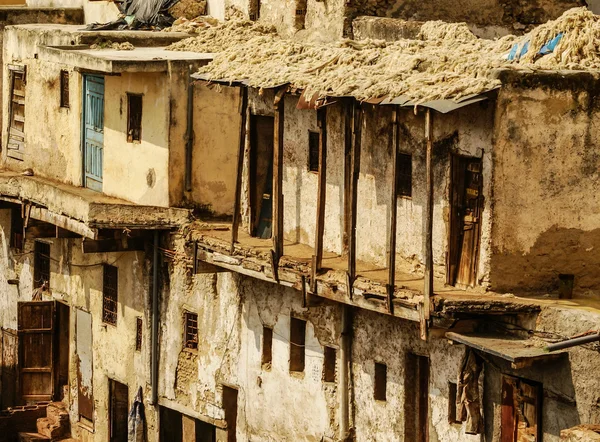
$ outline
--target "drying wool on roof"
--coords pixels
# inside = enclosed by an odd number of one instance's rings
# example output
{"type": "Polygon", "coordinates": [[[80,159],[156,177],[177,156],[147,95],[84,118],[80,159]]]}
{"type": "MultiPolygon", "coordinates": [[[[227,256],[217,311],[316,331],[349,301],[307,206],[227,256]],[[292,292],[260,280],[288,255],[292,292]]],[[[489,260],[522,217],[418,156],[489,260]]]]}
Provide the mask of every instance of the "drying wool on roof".
{"type": "Polygon", "coordinates": [[[95,43],[90,46],[90,49],[98,50],[99,49],[104,49],[125,50],[131,50],[135,49],[134,45],[129,42],[123,42],[119,43],[110,41],[97,40],[95,43]]]}
{"type": "Polygon", "coordinates": [[[498,68],[516,66],[554,68],[600,68],[598,51],[600,23],[598,18],[584,8],[574,8],[558,19],[537,28],[523,38],[508,36],[495,41],[475,38],[464,24],[433,22],[424,24],[418,40],[400,40],[389,43],[369,40],[359,41],[346,40],[333,44],[312,45],[278,37],[272,30],[253,23],[239,22],[206,28],[199,36],[173,44],[171,49],[205,52],[217,52],[213,61],[199,71],[207,78],[229,81],[244,79],[253,87],[265,88],[287,83],[304,90],[307,95],[353,96],[359,99],[405,96],[418,103],[430,100],[452,98],[457,100],[468,95],[484,92],[500,85],[495,73],[498,68]],[[507,60],[507,55],[518,47],[521,53],[520,57],[507,60]],[[543,50],[559,33],[563,36],[549,49],[543,50]],[[529,41],[526,45],[518,46],[523,41],[529,41]]]}

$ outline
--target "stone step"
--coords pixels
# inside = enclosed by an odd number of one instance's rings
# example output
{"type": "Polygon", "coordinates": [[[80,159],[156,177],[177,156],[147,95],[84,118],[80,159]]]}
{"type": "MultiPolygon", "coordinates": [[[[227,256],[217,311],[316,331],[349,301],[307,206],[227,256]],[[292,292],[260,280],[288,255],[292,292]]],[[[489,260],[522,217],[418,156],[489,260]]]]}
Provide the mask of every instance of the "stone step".
{"type": "Polygon", "coordinates": [[[58,439],[65,438],[70,435],[70,431],[68,423],[63,422],[55,423],[51,422],[48,418],[41,418],[37,420],[37,429],[39,433],[53,440],[58,439]]]}
{"type": "Polygon", "coordinates": [[[19,433],[18,434],[18,441],[21,442],[47,442],[51,440],[51,439],[39,433],[21,432],[19,433]]]}
{"type": "Polygon", "coordinates": [[[46,411],[46,416],[52,424],[58,424],[69,421],[69,416],[68,412],[64,403],[60,402],[53,402],[48,405],[46,411]]]}

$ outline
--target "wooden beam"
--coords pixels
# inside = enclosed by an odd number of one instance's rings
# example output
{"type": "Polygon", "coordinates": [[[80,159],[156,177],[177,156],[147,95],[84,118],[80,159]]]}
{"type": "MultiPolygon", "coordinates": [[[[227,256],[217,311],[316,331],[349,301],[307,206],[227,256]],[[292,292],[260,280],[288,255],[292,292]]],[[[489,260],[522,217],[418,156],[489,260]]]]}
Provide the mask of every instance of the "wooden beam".
{"type": "Polygon", "coordinates": [[[353,120],[354,124],[353,128],[351,160],[351,191],[349,209],[349,223],[348,246],[348,289],[350,298],[352,299],[353,293],[353,285],[356,278],[356,235],[357,213],[357,198],[358,184],[360,169],[361,143],[361,138],[364,112],[360,103],[354,100],[353,111],[353,120]]]}
{"type": "Polygon", "coordinates": [[[353,135],[354,120],[353,103],[352,99],[347,99],[343,101],[344,107],[344,189],[344,220],[342,244],[342,256],[348,256],[348,246],[350,230],[351,196],[352,172],[352,157],[353,135]]]}
{"type": "Polygon", "coordinates": [[[392,174],[390,210],[388,246],[389,251],[388,260],[388,273],[387,296],[387,303],[388,311],[393,315],[393,299],[395,292],[395,277],[396,255],[397,214],[397,204],[398,190],[397,186],[398,172],[398,155],[400,140],[400,135],[399,106],[395,106],[393,113],[393,130],[392,169],[392,174]]]}
{"type": "Polygon", "coordinates": [[[81,238],[81,235],[78,234],[62,228],[60,227],[56,227],[56,238],[81,238]]]}
{"type": "Polygon", "coordinates": [[[326,176],[327,172],[326,168],[327,148],[327,130],[326,126],[327,112],[327,107],[322,107],[317,110],[317,116],[319,131],[319,160],[318,183],[317,210],[314,254],[312,261],[311,291],[314,293],[316,290],[316,278],[322,267],[324,229],[325,217],[326,193],[326,176]]]}
{"type": "Polygon", "coordinates": [[[426,109],[425,118],[426,159],[426,192],[427,196],[426,205],[424,229],[425,270],[424,285],[424,301],[422,318],[426,321],[430,319],[430,301],[433,294],[433,257],[432,240],[433,218],[434,195],[432,157],[433,143],[433,116],[430,109],[426,109]]]}
{"type": "Polygon", "coordinates": [[[274,258],[275,258],[274,267],[277,267],[279,260],[283,254],[283,194],[282,189],[283,171],[284,133],[284,96],[288,86],[284,86],[276,93],[274,101],[274,133],[273,166],[273,206],[272,231],[274,258]]]}
{"type": "Polygon", "coordinates": [[[94,240],[84,239],[82,243],[83,253],[96,253],[117,252],[140,251],[144,251],[146,239],[143,237],[128,238],[124,237],[120,239],[106,239],[94,240]]]}
{"type": "Polygon", "coordinates": [[[238,233],[241,214],[240,212],[241,202],[242,177],[245,146],[246,134],[246,124],[248,101],[248,94],[247,87],[241,85],[240,90],[240,133],[238,151],[234,205],[233,212],[232,235],[230,254],[234,253],[235,244],[238,239],[238,233]]]}
{"type": "Polygon", "coordinates": [[[56,226],[51,224],[43,223],[37,223],[26,228],[26,233],[27,238],[33,239],[40,238],[56,238],[56,226]]]}
{"type": "Polygon", "coordinates": [[[48,209],[37,207],[31,207],[29,211],[31,218],[47,222],[90,239],[97,239],[98,235],[97,229],[88,227],[85,223],[73,219],[63,215],[59,215],[49,211],[48,209]]]}

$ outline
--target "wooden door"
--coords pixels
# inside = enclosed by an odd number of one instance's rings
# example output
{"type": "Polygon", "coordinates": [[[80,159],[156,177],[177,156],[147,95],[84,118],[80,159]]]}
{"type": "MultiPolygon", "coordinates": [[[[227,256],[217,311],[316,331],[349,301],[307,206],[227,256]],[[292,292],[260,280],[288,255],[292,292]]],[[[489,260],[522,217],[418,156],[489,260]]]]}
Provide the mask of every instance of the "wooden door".
{"type": "Polygon", "coordinates": [[[251,215],[252,235],[260,238],[267,239],[271,237],[272,225],[272,210],[273,204],[272,199],[273,177],[273,153],[274,117],[251,115],[251,131],[250,135],[251,143],[250,170],[250,183],[251,193],[250,197],[251,215]]]}
{"type": "Polygon", "coordinates": [[[103,169],[104,97],[104,78],[99,76],[89,75],[84,75],[83,118],[83,146],[84,186],[93,190],[102,191],[103,169]]]}
{"type": "Polygon", "coordinates": [[[502,383],[501,412],[501,442],[540,442],[542,437],[541,415],[542,393],[542,389],[540,384],[522,379],[509,376],[502,376],[502,383]]]}
{"type": "Polygon", "coordinates": [[[238,397],[238,390],[227,386],[223,386],[223,405],[225,416],[225,420],[227,424],[227,442],[236,442],[237,438],[236,436],[237,430],[237,409],[238,405],[237,401],[238,397]]]}
{"type": "Polygon", "coordinates": [[[10,83],[9,122],[8,132],[7,153],[8,156],[23,161],[25,148],[25,91],[26,75],[24,66],[9,65],[10,83]]]}
{"type": "Polygon", "coordinates": [[[471,287],[476,284],[481,224],[482,199],[481,195],[482,183],[482,162],[480,158],[465,157],[454,155],[451,161],[451,188],[450,201],[451,209],[449,247],[447,265],[447,282],[452,285],[471,287]]]}
{"type": "Polygon", "coordinates": [[[128,386],[113,380],[110,380],[109,390],[110,390],[109,412],[110,438],[110,442],[127,442],[128,438],[128,420],[129,406],[128,399],[129,395],[128,390],[128,386]]]}
{"type": "Polygon", "coordinates": [[[31,302],[18,302],[18,311],[19,359],[21,396],[24,402],[50,401],[54,399],[54,332],[55,316],[54,301],[35,301],[31,302]]]}

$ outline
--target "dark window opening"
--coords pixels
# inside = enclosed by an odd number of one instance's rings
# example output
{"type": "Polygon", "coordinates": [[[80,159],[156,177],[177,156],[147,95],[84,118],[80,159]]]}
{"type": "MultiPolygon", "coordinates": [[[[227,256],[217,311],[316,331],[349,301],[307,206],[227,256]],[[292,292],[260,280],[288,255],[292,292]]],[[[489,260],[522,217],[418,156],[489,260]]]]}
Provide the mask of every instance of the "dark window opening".
{"type": "Polygon", "coordinates": [[[260,14],[261,0],[250,0],[249,17],[250,21],[256,21],[260,18],[260,14]]]}
{"type": "Polygon", "coordinates": [[[306,321],[292,317],[290,324],[290,372],[303,372],[305,367],[305,343],[306,321]]]}
{"type": "Polygon", "coordinates": [[[274,129],[274,117],[251,115],[250,122],[251,127],[250,134],[250,190],[250,200],[251,230],[253,236],[265,239],[271,238],[273,209],[272,195],[273,191],[273,151],[274,129]]]}
{"type": "Polygon", "coordinates": [[[375,369],[374,396],[375,400],[386,401],[387,397],[387,366],[382,363],[375,363],[375,369]]]}
{"type": "Polygon", "coordinates": [[[324,382],[335,382],[336,366],[336,351],[334,348],[325,346],[324,351],[324,359],[323,378],[324,382]]]}
{"type": "Polygon", "coordinates": [[[273,329],[268,327],[263,327],[263,343],[262,356],[262,360],[261,360],[263,368],[269,369],[272,362],[272,349],[273,333],[273,329]]]}
{"type": "Polygon", "coordinates": [[[102,321],[108,324],[116,325],[117,321],[118,290],[118,271],[117,267],[105,264],[103,267],[103,314],[102,321]]]}
{"type": "Polygon", "coordinates": [[[41,288],[45,283],[45,288],[48,289],[50,285],[50,245],[47,243],[36,241],[34,248],[34,288],[41,288]]]}
{"type": "Polygon", "coordinates": [[[295,11],[295,28],[298,30],[305,29],[307,9],[307,0],[296,0],[295,11]]]}
{"type": "Polygon", "coordinates": [[[320,137],[319,132],[309,131],[309,152],[308,165],[309,171],[314,172],[319,172],[319,149],[320,137]]]}
{"type": "Polygon", "coordinates": [[[141,351],[142,345],[142,338],[143,322],[141,317],[137,317],[139,318],[136,318],[136,349],[137,351],[141,351]]]}
{"type": "Polygon", "coordinates": [[[425,442],[429,441],[428,434],[429,389],[429,358],[425,356],[421,356],[409,353],[405,359],[405,376],[404,380],[405,390],[404,410],[405,418],[405,440],[409,440],[417,442],[425,442]]]}
{"type": "Polygon", "coordinates": [[[127,142],[141,142],[142,120],[142,95],[138,94],[131,94],[127,93],[128,103],[128,115],[127,138],[127,142]]]}
{"type": "Polygon", "coordinates": [[[184,348],[191,349],[197,349],[198,343],[198,315],[195,313],[185,312],[184,317],[184,348]]]}
{"type": "Polygon", "coordinates": [[[68,70],[61,70],[60,73],[60,107],[66,108],[70,108],[69,99],[69,80],[70,76],[68,70]]]}
{"type": "Polygon", "coordinates": [[[11,209],[11,247],[19,250],[23,250],[23,237],[24,225],[21,213],[20,207],[11,209]]]}
{"type": "Polygon", "coordinates": [[[9,115],[9,124],[7,148],[7,155],[12,158],[19,160],[23,160],[25,141],[24,135],[25,113],[25,67],[19,67],[17,69],[9,67],[10,71],[10,92],[9,115]]]}
{"type": "Polygon", "coordinates": [[[449,389],[448,402],[448,421],[450,424],[459,423],[460,421],[457,415],[457,384],[449,381],[448,385],[449,389]]]}
{"type": "Polygon", "coordinates": [[[397,161],[397,182],[396,180],[397,195],[400,197],[412,197],[412,155],[403,153],[399,153],[397,161]]]}

